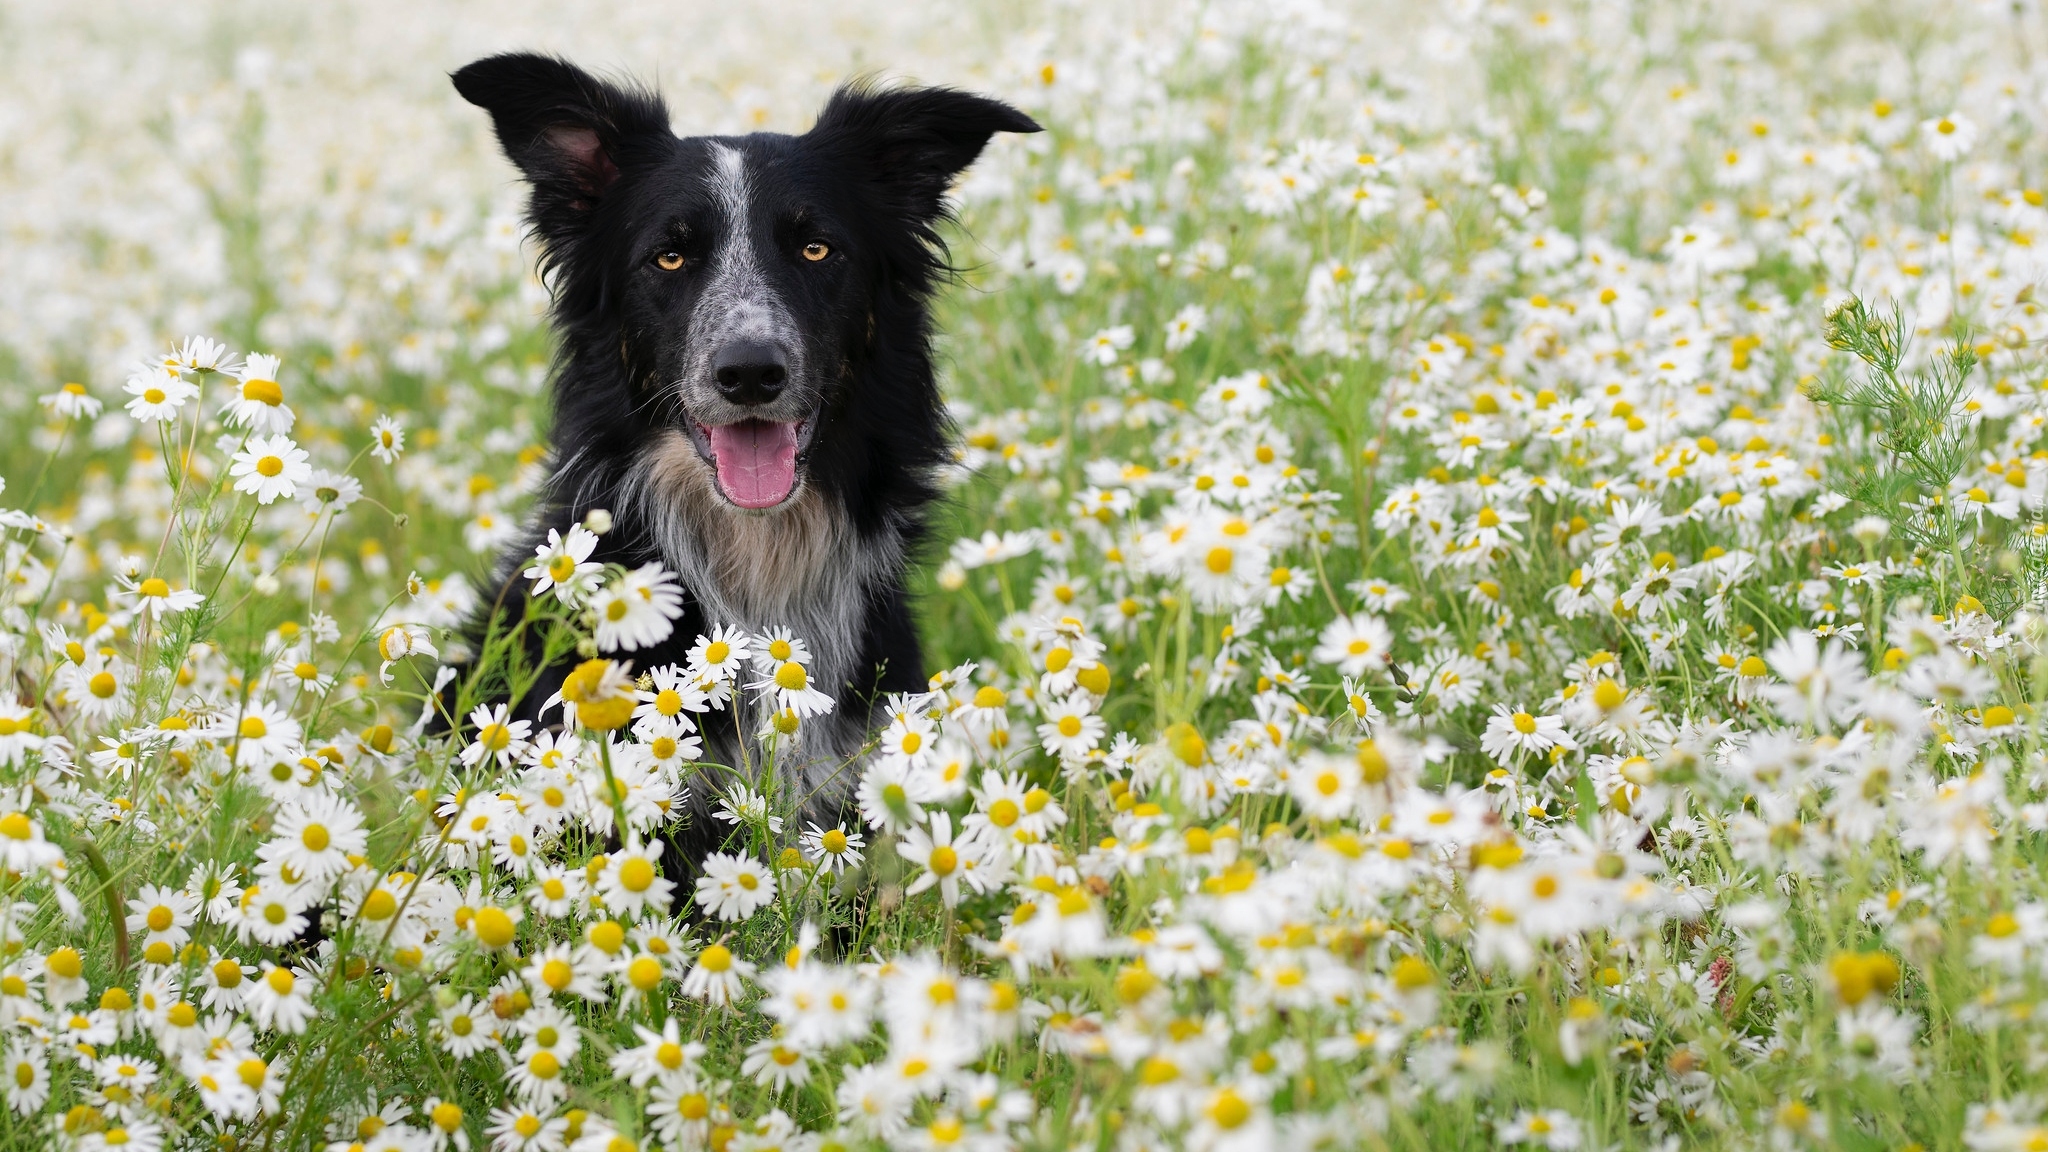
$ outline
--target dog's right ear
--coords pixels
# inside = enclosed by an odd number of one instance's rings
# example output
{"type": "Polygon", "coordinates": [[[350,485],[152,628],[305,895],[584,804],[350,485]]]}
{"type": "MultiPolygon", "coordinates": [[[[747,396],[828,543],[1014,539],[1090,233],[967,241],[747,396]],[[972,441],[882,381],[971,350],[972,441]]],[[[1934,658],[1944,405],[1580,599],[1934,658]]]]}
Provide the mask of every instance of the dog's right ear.
{"type": "Polygon", "coordinates": [[[559,240],[577,231],[621,174],[642,157],[665,154],[674,144],[667,109],[658,94],[608,83],[559,58],[530,53],[508,53],[479,59],[450,75],[460,96],[490,113],[501,146],[533,187],[531,218],[544,240],[559,240]]]}

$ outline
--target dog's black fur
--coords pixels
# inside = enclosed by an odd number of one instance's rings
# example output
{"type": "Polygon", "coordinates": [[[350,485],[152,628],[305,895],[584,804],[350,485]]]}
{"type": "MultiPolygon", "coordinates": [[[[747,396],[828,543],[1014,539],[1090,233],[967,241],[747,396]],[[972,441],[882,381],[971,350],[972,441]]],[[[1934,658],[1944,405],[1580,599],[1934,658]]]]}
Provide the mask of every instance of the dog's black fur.
{"type": "MultiPolygon", "coordinates": [[[[461,96],[490,112],[500,144],[531,185],[530,212],[560,343],[553,383],[552,470],[527,537],[502,559],[492,614],[518,616],[535,543],[603,508],[615,521],[592,559],[634,566],[655,560],[682,574],[688,604],[669,641],[624,656],[637,671],[682,662],[691,643],[717,623],[756,629],[786,623],[814,647],[813,681],[838,701],[831,721],[805,727],[806,756],[786,766],[817,814],[835,814],[848,791],[841,767],[864,741],[880,694],[926,686],[902,569],[936,492],[931,475],[947,456],[948,430],[931,363],[929,299],[950,271],[937,228],[946,217],[945,191],[997,131],[1038,131],[1029,116],[994,100],[944,88],[841,87],[803,136],[677,137],[658,94],[600,80],[556,57],[510,53],[477,60],[451,76],[461,96]],[[740,507],[714,459],[711,436],[724,425],[796,430],[795,485],[774,507],[740,507]]],[[[747,762],[732,718],[711,714],[705,757],[729,764],[747,762]]],[[[515,716],[532,719],[573,664],[560,662],[514,705],[515,716]]]]}

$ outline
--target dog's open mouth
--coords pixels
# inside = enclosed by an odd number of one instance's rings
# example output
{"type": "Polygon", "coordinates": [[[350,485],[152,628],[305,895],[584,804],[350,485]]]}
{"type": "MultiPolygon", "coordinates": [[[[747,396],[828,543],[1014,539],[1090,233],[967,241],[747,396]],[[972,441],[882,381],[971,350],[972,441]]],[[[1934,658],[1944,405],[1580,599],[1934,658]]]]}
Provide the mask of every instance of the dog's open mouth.
{"type": "Polygon", "coordinates": [[[796,486],[798,449],[808,421],[784,422],[748,420],[711,427],[698,424],[694,427],[701,448],[705,448],[715,470],[718,484],[725,497],[739,507],[750,509],[771,508],[787,500],[796,486]]]}

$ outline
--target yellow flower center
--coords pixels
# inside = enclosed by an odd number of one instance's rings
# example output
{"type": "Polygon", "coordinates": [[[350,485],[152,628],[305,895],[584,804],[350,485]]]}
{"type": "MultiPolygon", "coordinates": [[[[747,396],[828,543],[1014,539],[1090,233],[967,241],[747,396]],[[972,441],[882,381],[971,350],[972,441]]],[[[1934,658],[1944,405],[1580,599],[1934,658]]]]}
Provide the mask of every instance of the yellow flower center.
{"type": "Polygon", "coordinates": [[[565,960],[555,959],[545,962],[541,973],[543,982],[555,992],[561,992],[570,986],[574,977],[573,967],[565,960]]]}
{"type": "Polygon", "coordinates": [[[1251,1118],[1251,1106],[1233,1090],[1225,1088],[1214,1097],[1206,1110],[1208,1116],[1217,1127],[1226,1130],[1233,1130],[1240,1127],[1251,1118]]]}
{"type": "Polygon", "coordinates": [[[1595,687],[1593,697],[1595,705],[1604,711],[1611,711],[1617,708],[1625,701],[1626,693],[1618,683],[1610,679],[1602,679],[1595,687]]]}
{"type": "Polygon", "coordinates": [[[472,921],[472,926],[480,942],[491,948],[501,948],[510,943],[514,937],[515,927],[509,915],[501,909],[494,907],[485,907],[477,911],[472,921]]]}
{"type": "Polygon", "coordinates": [[[660,963],[650,957],[644,956],[635,959],[627,968],[627,978],[635,989],[643,993],[650,992],[659,985],[662,974],[660,963]]]}
{"type": "Polygon", "coordinates": [[[622,887],[631,892],[637,893],[644,892],[651,886],[655,878],[655,869],[651,862],[641,857],[630,857],[620,867],[619,880],[622,887]]]}

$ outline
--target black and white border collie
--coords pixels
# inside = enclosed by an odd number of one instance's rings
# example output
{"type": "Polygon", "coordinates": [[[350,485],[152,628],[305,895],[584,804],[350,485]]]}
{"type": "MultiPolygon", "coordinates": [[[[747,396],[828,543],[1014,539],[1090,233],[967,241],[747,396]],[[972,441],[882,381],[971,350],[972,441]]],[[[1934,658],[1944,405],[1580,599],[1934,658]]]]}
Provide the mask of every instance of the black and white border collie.
{"type": "MultiPolygon", "coordinates": [[[[668,642],[630,654],[637,670],[681,662],[696,637],[723,623],[755,632],[784,624],[811,646],[813,683],[837,700],[829,720],[807,722],[801,753],[783,768],[813,814],[833,814],[849,791],[841,769],[865,742],[880,695],[927,686],[904,587],[905,554],[918,537],[949,433],[931,362],[929,300],[949,270],[937,227],[947,216],[946,191],[997,131],[1037,132],[1029,116],[996,100],[944,88],[841,87],[806,134],[678,137],[658,94],[603,81],[558,58],[520,53],[481,58],[451,76],[458,93],[491,115],[500,144],[531,186],[529,220],[551,291],[559,347],[552,387],[552,467],[528,539],[506,554],[495,612],[518,618],[525,589],[517,574],[549,527],[565,531],[598,508],[614,516],[593,560],[636,566],[656,559],[682,577],[688,605],[668,642]]],[[[728,719],[707,725],[706,758],[735,766],[761,760],[728,719]]],[[[515,716],[532,720],[574,663],[571,656],[515,701],[515,716]]],[[[747,733],[765,718],[743,716],[747,733]]]]}

